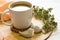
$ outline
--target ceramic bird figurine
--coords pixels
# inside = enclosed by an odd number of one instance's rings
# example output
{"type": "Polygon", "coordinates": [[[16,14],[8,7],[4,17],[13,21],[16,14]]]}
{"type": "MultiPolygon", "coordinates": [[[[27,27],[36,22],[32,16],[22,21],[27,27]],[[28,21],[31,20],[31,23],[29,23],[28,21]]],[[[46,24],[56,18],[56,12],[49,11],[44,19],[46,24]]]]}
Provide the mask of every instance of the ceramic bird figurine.
{"type": "Polygon", "coordinates": [[[21,32],[20,30],[19,32],[22,36],[26,37],[30,37],[34,36],[34,29],[30,28],[28,30],[21,32]]]}
{"type": "Polygon", "coordinates": [[[33,27],[30,27],[34,29],[34,33],[38,33],[41,32],[41,28],[38,26],[31,26],[33,27]]]}

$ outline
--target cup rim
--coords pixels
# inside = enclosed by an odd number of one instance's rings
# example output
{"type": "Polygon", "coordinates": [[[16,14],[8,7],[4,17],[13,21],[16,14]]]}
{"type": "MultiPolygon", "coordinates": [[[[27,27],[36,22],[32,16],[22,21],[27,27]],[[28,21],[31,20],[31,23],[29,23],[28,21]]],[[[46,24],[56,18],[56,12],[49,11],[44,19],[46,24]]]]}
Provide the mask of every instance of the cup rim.
{"type": "Polygon", "coordinates": [[[11,2],[9,5],[9,10],[17,12],[23,12],[31,10],[33,7],[33,6],[30,2],[26,1],[13,1],[15,2],[11,2]],[[11,6],[13,3],[17,3],[18,2],[22,2],[29,3],[31,7],[29,9],[22,11],[18,11],[12,10],[11,6]]]}

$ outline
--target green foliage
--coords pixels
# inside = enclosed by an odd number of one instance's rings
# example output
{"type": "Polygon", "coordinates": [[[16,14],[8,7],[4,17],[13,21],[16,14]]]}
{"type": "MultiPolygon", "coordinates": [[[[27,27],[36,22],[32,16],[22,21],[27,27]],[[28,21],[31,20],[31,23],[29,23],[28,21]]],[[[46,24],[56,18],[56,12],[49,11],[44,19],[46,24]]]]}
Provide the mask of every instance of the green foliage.
{"type": "Polygon", "coordinates": [[[43,8],[39,8],[39,6],[33,6],[34,11],[33,16],[37,19],[42,20],[44,24],[43,29],[45,32],[46,33],[47,33],[55,29],[56,27],[57,29],[57,24],[54,20],[54,18],[55,20],[54,15],[49,14],[52,10],[54,8],[48,8],[47,10],[43,8]]]}

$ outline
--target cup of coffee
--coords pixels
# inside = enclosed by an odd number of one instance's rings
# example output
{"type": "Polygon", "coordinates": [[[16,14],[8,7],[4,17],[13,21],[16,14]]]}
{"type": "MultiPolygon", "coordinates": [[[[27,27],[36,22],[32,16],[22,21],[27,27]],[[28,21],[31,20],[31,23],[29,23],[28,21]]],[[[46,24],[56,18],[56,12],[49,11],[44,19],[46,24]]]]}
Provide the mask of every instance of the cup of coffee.
{"type": "Polygon", "coordinates": [[[10,16],[12,24],[15,28],[19,29],[23,29],[27,28],[31,25],[32,15],[33,11],[33,7],[31,3],[26,1],[18,1],[10,3],[8,9],[6,11],[5,10],[1,16],[2,22],[5,24],[10,25],[12,25],[5,22],[4,21],[4,16],[8,11],[10,14],[10,16]]]}

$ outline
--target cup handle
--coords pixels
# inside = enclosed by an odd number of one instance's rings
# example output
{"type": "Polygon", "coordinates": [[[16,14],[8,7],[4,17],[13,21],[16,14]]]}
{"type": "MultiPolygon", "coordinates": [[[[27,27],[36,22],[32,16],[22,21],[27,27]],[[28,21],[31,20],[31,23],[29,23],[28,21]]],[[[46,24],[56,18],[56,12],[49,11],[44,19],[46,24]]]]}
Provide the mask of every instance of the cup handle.
{"type": "Polygon", "coordinates": [[[11,24],[6,23],[4,20],[4,15],[9,12],[9,9],[7,9],[2,13],[1,17],[2,23],[4,23],[6,25],[10,26],[11,24]]]}

